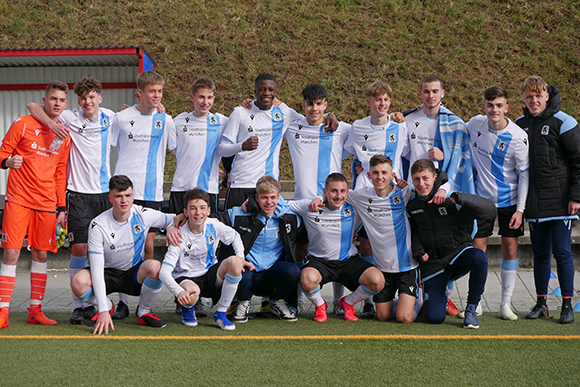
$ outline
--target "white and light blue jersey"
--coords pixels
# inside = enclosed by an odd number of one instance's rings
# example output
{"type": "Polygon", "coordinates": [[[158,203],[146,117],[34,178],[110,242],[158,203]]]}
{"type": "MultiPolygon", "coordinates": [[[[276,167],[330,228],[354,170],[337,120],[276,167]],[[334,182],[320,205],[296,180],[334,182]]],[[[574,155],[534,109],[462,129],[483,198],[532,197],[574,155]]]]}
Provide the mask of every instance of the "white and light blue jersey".
{"type": "Polygon", "coordinates": [[[136,105],[118,113],[113,122],[112,129],[112,146],[117,146],[118,152],[118,158],[114,175],[125,175],[130,178],[133,183],[134,198],[139,200],[163,202],[164,167],[167,146],[171,150],[175,149],[175,135],[169,135],[176,130],[171,116],[156,111],[149,115],[141,114],[136,105]]]}
{"type": "Polygon", "coordinates": [[[494,202],[497,207],[502,208],[517,205],[517,209],[523,211],[525,207],[529,183],[528,179],[529,167],[529,158],[528,137],[524,130],[507,118],[509,124],[502,130],[496,131],[489,128],[487,116],[479,115],[474,117],[467,123],[474,163],[477,173],[475,181],[475,190],[477,195],[494,202]]]}
{"type": "MultiPolygon", "coordinates": [[[[443,150],[441,138],[439,131],[439,118],[431,118],[427,116],[422,108],[421,108],[405,116],[406,124],[408,129],[409,145],[409,153],[408,155],[410,167],[417,159],[429,159],[428,154],[429,149],[435,147],[443,150]]],[[[433,160],[436,168],[439,168],[439,161],[433,160]]],[[[409,181],[413,180],[409,175],[409,181]]]]}
{"type": "Polygon", "coordinates": [[[402,163],[401,158],[407,155],[409,151],[407,127],[405,123],[396,123],[389,116],[389,121],[385,125],[378,128],[372,125],[370,116],[363,119],[355,121],[352,125],[349,135],[344,147],[345,151],[352,154],[355,154],[364,170],[356,180],[356,189],[372,186],[367,174],[370,170],[369,163],[371,156],[379,154],[389,156],[393,162],[393,170],[400,178],[402,175],[402,163]]]}
{"type": "Polygon", "coordinates": [[[239,234],[232,228],[222,223],[216,219],[208,218],[205,223],[203,233],[197,235],[192,232],[189,227],[189,221],[179,228],[182,234],[182,240],[179,246],[170,245],[165,256],[159,276],[166,287],[177,297],[183,289],[173,279],[183,276],[193,278],[199,277],[207,273],[210,268],[217,263],[216,252],[220,242],[233,246],[236,255],[244,257],[244,248],[239,234]]]}
{"type": "Polygon", "coordinates": [[[326,207],[319,208],[317,212],[311,212],[307,209],[312,199],[305,199],[298,201],[292,201],[288,202],[290,209],[301,216],[307,230],[309,242],[307,249],[310,255],[330,261],[339,260],[345,260],[352,256],[357,254],[357,250],[353,243],[354,235],[361,227],[361,219],[356,211],[351,204],[346,203],[338,209],[332,211],[326,207]]]}
{"type": "Polygon", "coordinates": [[[348,136],[350,125],[343,122],[339,123],[337,130],[333,132],[326,129],[326,124],[311,127],[305,117],[291,123],[285,135],[289,148],[294,170],[295,188],[293,200],[312,198],[322,194],[326,178],[329,174],[342,171],[342,160],[343,146],[348,136]]]}
{"type": "Polygon", "coordinates": [[[93,122],[86,118],[82,110],[66,110],[61,113],[60,120],[68,124],[72,141],[67,169],[68,180],[67,189],[73,191],[81,193],[96,194],[109,192],[110,164],[110,155],[111,141],[110,130],[115,114],[112,110],[100,108],[97,121],[93,122]]]}
{"type": "Polygon", "coordinates": [[[387,197],[379,197],[376,193],[374,187],[367,187],[353,191],[349,191],[347,202],[353,205],[355,209],[360,215],[373,250],[373,264],[383,272],[396,273],[408,271],[418,267],[418,263],[412,258],[411,237],[410,224],[406,212],[406,205],[412,192],[410,185],[401,190],[395,185],[387,197]]]}
{"type": "Polygon", "coordinates": [[[173,151],[176,157],[176,169],[173,178],[172,191],[185,191],[197,187],[211,194],[217,194],[219,190],[219,158],[217,147],[228,118],[220,113],[212,113],[205,117],[196,117],[193,113],[183,112],[174,119],[176,129],[174,142],[177,146],[173,151]]]}
{"type": "Polygon", "coordinates": [[[240,144],[252,136],[257,136],[259,140],[258,148],[251,151],[239,151],[235,156],[230,175],[230,188],[255,188],[256,180],[265,175],[270,175],[279,181],[279,158],[281,145],[284,134],[291,122],[298,119],[302,116],[283,103],[279,106],[266,110],[260,110],[253,100],[251,110],[243,107],[236,107],[230,116],[222,136],[222,140],[235,144],[240,144]]]}

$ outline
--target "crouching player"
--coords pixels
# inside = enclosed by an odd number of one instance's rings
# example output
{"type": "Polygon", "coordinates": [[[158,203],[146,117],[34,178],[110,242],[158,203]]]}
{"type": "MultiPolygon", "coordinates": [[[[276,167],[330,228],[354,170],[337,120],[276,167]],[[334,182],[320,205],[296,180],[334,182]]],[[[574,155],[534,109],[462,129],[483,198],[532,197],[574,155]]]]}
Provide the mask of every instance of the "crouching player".
{"type": "Polygon", "coordinates": [[[226,313],[236,292],[244,269],[253,270],[254,266],[243,258],[244,254],[244,246],[238,233],[232,228],[227,226],[216,219],[208,219],[210,212],[210,195],[201,189],[196,188],[186,192],[184,196],[185,214],[189,219],[180,229],[182,236],[182,242],[177,246],[170,246],[163,262],[159,277],[168,289],[176,296],[178,301],[182,306],[182,321],[185,326],[197,326],[194,306],[200,296],[211,298],[218,305],[214,318],[214,324],[224,330],[234,330],[236,326],[226,318],[226,313]],[[218,263],[216,257],[216,251],[220,241],[226,244],[231,244],[236,254],[218,263]]]}
{"type": "Polygon", "coordinates": [[[474,219],[484,222],[492,222],[496,214],[495,205],[490,201],[468,193],[455,192],[441,204],[430,203],[433,194],[439,188],[436,182],[438,175],[432,160],[420,159],[415,162],[411,168],[412,179],[417,195],[412,198],[407,205],[412,231],[412,242],[413,256],[420,264],[424,295],[424,308],[426,321],[433,324],[441,324],[446,318],[446,288],[448,282],[470,273],[467,303],[463,328],[479,328],[476,309],[484,289],[487,276],[487,256],[482,250],[475,248],[472,238],[474,219]]]}
{"type": "Polygon", "coordinates": [[[98,306],[98,313],[89,321],[89,326],[94,327],[93,333],[101,334],[103,330],[107,335],[109,327],[114,330],[113,322],[110,315],[114,312],[114,304],[105,295],[115,292],[121,292],[135,296],[140,296],[137,311],[139,324],[160,328],[165,327],[166,323],[151,312],[151,307],[160,293],[162,284],[158,276],[161,264],[157,259],[143,261],[146,236],[151,227],[166,228],[168,241],[174,245],[180,243],[180,232],[173,224],[175,215],[169,215],[133,204],[133,185],[130,179],[123,175],[115,175],[109,181],[109,198],[113,207],[92,220],[89,230],[88,247],[90,266],[76,273],[71,280],[71,287],[75,295],[84,302],[98,306]]]}

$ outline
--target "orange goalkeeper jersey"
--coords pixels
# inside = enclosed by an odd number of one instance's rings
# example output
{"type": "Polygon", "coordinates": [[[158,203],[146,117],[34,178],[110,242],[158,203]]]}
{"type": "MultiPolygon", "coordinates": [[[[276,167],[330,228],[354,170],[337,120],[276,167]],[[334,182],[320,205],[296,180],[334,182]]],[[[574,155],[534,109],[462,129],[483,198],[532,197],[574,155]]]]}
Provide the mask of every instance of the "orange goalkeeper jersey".
{"type": "Polygon", "coordinates": [[[37,210],[48,211],[56,211],[56,207],[66,207],[66,168],[70,146],[70,136],[66,138],[56,150],[49,148],[56,135],[45,126],[31,116],[23,116],[14,121],[3,140],[0,149],[0,161],[13,156],[20,155],[23,159],[22,166],[18,169],[10,169],[6,193],[6,200],[13,203],[37,210]]]}

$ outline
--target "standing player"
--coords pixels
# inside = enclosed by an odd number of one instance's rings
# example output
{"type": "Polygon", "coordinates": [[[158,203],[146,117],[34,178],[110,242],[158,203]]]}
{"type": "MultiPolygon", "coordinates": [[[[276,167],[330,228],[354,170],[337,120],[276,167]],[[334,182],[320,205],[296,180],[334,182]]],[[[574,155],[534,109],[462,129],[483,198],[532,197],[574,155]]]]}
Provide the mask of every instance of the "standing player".
{"type": "MultiPolygon", "coordinates": [[[[110,176],[110,127],[115,115],[113,111],[100,107],[102,100],[101,92],[102,86],[98,80],[88,76],[78,81],[73,88],[78,97],[78,103],[82,110],[62,110],[59,123],[51,120],[42,107],[34,103],[27,105],[33,116],[56,133],[65,124],[71,137],[70,159],[67,168],[68,179],[67,190],[67,224],[71,253],[69,272],[70,278],[85,266],[87,251],[88,230],[91,220],[111,206],[108,196],[108,183],[110,176]]],[[[95,313],[93,306],[87,306],[83,311],[83,303],[73,294],[74,311],[69,321],[73,324],[81,324],[85,315],[91,319],[95,313]]],[[[129,314],[126,302],[120,301],[117,313],[123,313],[123,317],[129,314]]]]}
{"type": "MultiPolygon", "coordinates": [[[[477,172],[475,184],[476,194],[493,202],[498,208],[499,233],[501,237],[501,246],[503,258],[501,266],[502,293],[500,315],[505,320],[517,320],[517,316],[511,311],[510,302],[517,276],[517,249],[518,237],[524,234],[522,221],[528,189],[529,157],[527,134],[504,115],[508,112],[508,92],[500,87],[491,87],[484,92],[483,115],[474,116],[467,124],[471,142],[474,166],[477,172]]],[[[478,223],[478,231],[474,240],[474,246],[485,252],[489,236],[493,233],[494,223],[478,223]]]]}
{"type": "Polygon", "coordinates": [[[174,120],[176,131],[171,133],[175,135],[176,139],[172,140],[176,147],[173,151],[176,156],[176,169],[171,190],[170,211],[176,214],[182,213],[184,208],[183,198],[186,191],[196,187],[205,190],[210,196],[210,206],[213,213],[217,212],[218,204],[219,185],[218,181],[219,173],[219,158],[217,147],[228,118],[220,113],[210,113],[215,97],[215,84],[210,78],[200,78],[193,81],[190,98],[194,105],[194,111],[181,113],[174,120]]]}
{"type": "MultiPolygon", "coordinates": [[[[12,169],[8,178],[3,223],[2,246],[4,250],[3,262],[0,268],[0,328],[9,327],[9,306],[15,283],[16,267],[23,241],[28,233],[27,243],[31,250],[33,260],[30,274],[31,288],[31,298],[27,322],[35,324],[56,325],[56,321],[48,318],[40,309],[45,292],[47,277],[47,251],[57,252],[55,230],[57,223],[64,227],[65,217],[66,168],[70,146],[70,137],[63,140],[55,136],[49,129],[31,116],[24,116],[17,119],[11,126],[4,138],[0,150],[1,165],[3,169],[12,169]]],[[[47,87],[43,103],[50,118],[56,121],[67,104],[67,83],[52,80],[47,87]]]]}
{"type": "Polygon", "coordinates": [[[574,322],[574,314],[571,303],[574,283],[574,263],[571,248],[571,236],[572,220],[578,220],[577,212],[580,208],[580,129],[575,119],[561,111],[560,95],[557,87],[549,86],[540,76],[530,76],[520,85],[526,107],[523,115],[515,122],[527,132],[529,140],[530,162],[529,190],[526,204],[525,217],[529,223],[532,248],[534,255],[534,277],[537,296],[537,303],[525,318],[534,319],[548,315],[549,311],[546,303],[550,273],[550,263],[552,251],[557,262],[557,272],[562,294],[562,309],[559,322],[564,324],[574,322]]]}
{"type": "Polygon", "coordinates": [[[98,306],[98,312],[91,320],[89,326],[94,326],[94,333],[102,334],[103,329],[107,335],[109,327],[115,329],[110,314],[114,309],[114,305],[105,295],[114,292],[121,292],[131,295],[140,296],[137,314],[139,324],[160,328],[165,327],[166,323],[155,315],[150,309],[161,291],[162,284],[158,276],[161,264],[158,260],[143,260],[146,235],[150,227],[168,228],[167,238],[174,245],[179,244],[180,233],[173,224],[174,215],[169,215],[133,204],[133,195],[132,182],[127,176],[112,176],[109,183],[109,197],[113,207],[99,215],[91,222],[88,243],[90,267],[77,272],[71,280],[71,289],[82,301],[98,306]]]}
{"type": "Polygon", "coordinates": [[[197,321],[193,306],[201,295],[211,297],[214,303],[218,305],[214,318],[214,324],[224,330],[234,330],[235,326],[226,318],[226,312],[237,290],[244,269],[253,270],[253,265],[243,259],[244,249],[239,233],[215,219],[206,219],[210,213],[210,199],[208,193],[198,188],[186,192],[184,197],[185,213],[189,220],[180,228],[183,238],[179,246],[170,246],[165,257],[159,276],[163,283],[177,298],[183,310],[182,324],[189,326],[197,326],[197,321]],[[216,258],[216,251],[220,241],[233,246],[236,256],[231,256],[219,262],[216,258]]]}

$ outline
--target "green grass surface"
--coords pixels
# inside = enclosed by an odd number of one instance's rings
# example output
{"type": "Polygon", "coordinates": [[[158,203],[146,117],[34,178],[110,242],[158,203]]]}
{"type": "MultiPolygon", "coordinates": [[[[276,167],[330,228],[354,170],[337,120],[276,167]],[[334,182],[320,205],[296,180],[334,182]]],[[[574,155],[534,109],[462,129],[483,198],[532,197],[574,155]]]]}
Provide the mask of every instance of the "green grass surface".
{"type": "Polygon", "coordinates": [[[179,315],[161,314],[168,324],[163,330],[139,326],[134,316],[116,323],[116,330],[105,339],[93,339],[90,327],[67,324],[68,313],[50,313],[61,323],[56,327],[35,326],[25,323],[26,314],[13,313],[10,327],[0,330],[0,363],[2,367],[2,385],[94,385],[105,384],[131,386],[154,385],[168,385],[317,386],[335,384],[344,385],[446,385],[455,384],[471,386],[494,385],[539,385],[578,386],[580,339],[540,339],[546,335],[567,336],[580,334],[578,323],[565,326],[556,323],[558,314],[554,313],[554,320],[524,321],[522,313],[518,322],[502,321],[493,312],[480,317],[480,330],[460,329],[462,320],[450,317],[439,327],[419,321],[410,325],[372,321],[347,322],[333,316],[324,324],[312,322],[310,313],[295,323],[261,319],[238,325],[234,332],[224,332],[214,327],[210,318],[200,318],[200,326],[192,328],[181,325],[179,315]],[[419,335],[425,338],[348,339],[347,335],[419,335]],[[289,337],[280,339],[207,340],[207,336],[215,337],[250,336],[281,336],[289,337]],[[292,340],[288,338],[301,335],[316,336],[338,335],[332,339],[292,340]],[[497,335],[524,335],[525,339],[488,338],[497,335]],[[51,336],[70,336],[80,336],[72,339],[41,339],[51,336]],[[7,338],[31,334],[40,339],[7,338]],[[450,335],[444,339],[428,339],[436,335],[450,335]],[[158,339],[185,336],[173,341],[158,339]],[[204,340],[188,340],[192,337],[204,337],[204,340]],[[135,336],[135,339],[121,339],[127,336],[135,336]]]}

